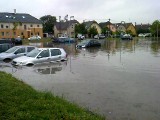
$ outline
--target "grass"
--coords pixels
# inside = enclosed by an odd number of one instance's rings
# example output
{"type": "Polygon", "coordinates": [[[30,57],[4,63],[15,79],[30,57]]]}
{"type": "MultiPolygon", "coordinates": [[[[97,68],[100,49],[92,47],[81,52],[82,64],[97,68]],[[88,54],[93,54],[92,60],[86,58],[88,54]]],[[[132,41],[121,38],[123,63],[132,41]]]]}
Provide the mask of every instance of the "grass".
{"type": "Polygon", "coordinates": [[[104,118],[85,109],[81,108],[74,104],[68,102],[61,98],[53,96],[51,93],[47,93],[39,92],[35,90],[31,87],[11,76],[13,75],[5,73],[4,72],[0,72],[0,92],[1,90],[0,97],[0,119],[3,120],[103,120],[104,118]]]}

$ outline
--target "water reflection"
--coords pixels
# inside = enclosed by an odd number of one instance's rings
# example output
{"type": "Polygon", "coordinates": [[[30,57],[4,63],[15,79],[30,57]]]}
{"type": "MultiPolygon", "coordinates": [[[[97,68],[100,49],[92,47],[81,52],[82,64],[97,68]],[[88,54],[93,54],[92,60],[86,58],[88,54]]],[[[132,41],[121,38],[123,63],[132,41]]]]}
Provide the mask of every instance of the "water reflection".
{"type": "Polygon", "coordinates": [[[33,68],[36,73],[45,74],[55,74],[60,71],[61,71],[63,67],[64,70],[67,65],[67,63],[65,60],[64,62],[52,63],[44,64],[46,63],[34,65],[33,68]]]}

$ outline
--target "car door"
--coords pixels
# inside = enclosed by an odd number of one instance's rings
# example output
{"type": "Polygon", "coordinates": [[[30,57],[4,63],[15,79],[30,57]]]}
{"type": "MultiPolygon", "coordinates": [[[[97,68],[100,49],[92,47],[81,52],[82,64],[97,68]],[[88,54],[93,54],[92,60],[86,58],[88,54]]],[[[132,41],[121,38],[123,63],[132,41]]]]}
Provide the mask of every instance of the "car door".
{"type": "Polygon", "coordinates": [[[37,57],[35,61],[35,63],[39,63],[50,62],[50,58],[49,49],[46,49],[42,51],[41,52],[37,57]]]}
{"type": "Polygon", "coordinates": [[[56,61],[61,60],[61,54],[62,54],[60,50],[61,49],[50,49],[51,57],[50,61],[56,61]]]}
{"type": "Polygon", "coordinates": [[[26,52],[25,47],[22,47],[18,49],[14,52],[15,56],[12,57],[14,58],[26,55],[26,52]]]}

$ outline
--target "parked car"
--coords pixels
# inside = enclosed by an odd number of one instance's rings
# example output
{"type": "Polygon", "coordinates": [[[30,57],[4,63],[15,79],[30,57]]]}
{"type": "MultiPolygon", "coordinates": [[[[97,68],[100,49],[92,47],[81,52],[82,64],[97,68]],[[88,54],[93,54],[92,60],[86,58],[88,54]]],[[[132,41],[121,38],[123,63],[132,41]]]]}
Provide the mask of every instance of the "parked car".
{"type": "Polygon", "coordinates": [[[94,38],[95,39],[104,39],[105,37],[105,35],[101,34],[97,34],[99,35],[95,35],[94,38]]]}
{"type": "Polygon", "coordinates": [[[15,58],[26,55],[26,54],[36,48],[33,46],[16,46],[14,47],[13,47],[4,52],[0,53],[0,60],[4,61],[8,61],[6,62],[10,61],[15,58]]]}
{"type": "Polygon", "coordinates": [[[19,35],[16,39],[15,37],[15,44],[22,44],[22,40],[20,36],[19,35]]]}
{"type": "Polygon", "coordinates": [[[84,40],[75,46],[78,48],[82,48],[89,47],[101,46],[101,44],[98,40],[86,39],[88,40],[84,40]]]}
{"type": "Polygon", "coordinates": [[[0,39],[0,44],[8,43],[13,44],[13,43],[11,39],[0,39]]]}
{"type": "Polygon", "coordinates": [[[133,39],[131,35],[129,34],[125,34],[121,36],[121,39],[124,40],[132,40],[133,39]]]}
{"type": "Polygon", "coordinates": [[[81,40],[85,39],[85,36],[81,34],[78,34],[77,37],[80,41],[81,40]]]}
{"type": "Polygon", "coordinates": [[[3,43],[5,44],[0,44],[0,53],[3,52],[4,52],[14,46],[12,45],[14,44],[8,43],[3,43]]]}
{"type": "Polygon", "coordinates": [[[37,35],[38,36],[33,36],[27,39],[30,40],[40,40],[41,38],[41,37],[37,35]]]}
{"type": "Polygon", "coordinates": [[[63,37],[58,37],[60,38],[55,38],[54,37],[53,42],[62,43],[73,43],[77,41],[73,38],[63,37]]]}
{"type": "Polygon", "coordinates": [[[38,48],[30,52],[25,56],[20,57],[13,59],[12,64],[15,65],[33,65],[42,63],[46,63],[56,61],[63,61],[67,60],[67,54],[64,50],[63,48],[38,48]]]}

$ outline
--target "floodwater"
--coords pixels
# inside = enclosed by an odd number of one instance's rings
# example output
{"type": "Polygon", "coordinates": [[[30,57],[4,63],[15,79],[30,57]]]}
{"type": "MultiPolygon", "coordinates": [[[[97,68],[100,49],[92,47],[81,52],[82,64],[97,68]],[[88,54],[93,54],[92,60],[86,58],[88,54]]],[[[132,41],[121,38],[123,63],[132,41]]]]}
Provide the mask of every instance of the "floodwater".
{"type": "Polygon", "coordinates": [[[0,63],[0,70],[5,71],[12,74],[16,77],[30,85],[37,90],[44,91],[49,91],[56,95],[63,97],[68,100],[99,114],[104,115],[109,120],[160,120],[160,53],[160,41],[149,38],[144,39],[136,39],[131,41],[101,40],[102,46],[97,48],[77,49],[75,48],[75,44],[64,44],[42,43],[33,43],[36,45],[44,47],[63,47],[67,51],[68,55],[68,61],[63,62],[46,64],[36,65],[32,67],[19,67],[15,68],[10,65],[10,63],[0,63]]]}

